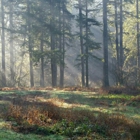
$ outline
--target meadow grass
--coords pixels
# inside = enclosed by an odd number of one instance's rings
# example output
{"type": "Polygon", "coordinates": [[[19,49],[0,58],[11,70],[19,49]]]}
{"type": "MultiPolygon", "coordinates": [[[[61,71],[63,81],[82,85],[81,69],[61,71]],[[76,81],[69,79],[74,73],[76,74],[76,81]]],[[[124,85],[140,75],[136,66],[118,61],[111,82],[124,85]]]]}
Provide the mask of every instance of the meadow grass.
{"type": "Polygon", "coordinates": [[[122,139],[131,140],[133,136],[136,140],[140,138],[136,130],[139,130],[140,116],[140,101],[139,103],[140,96],[136,96],[124,94],[117,95],[113,94],[100,94],[96,92],[67,91],[59,90],[52,91],[47,90],[37,91],[34,90],[30,91],[21,90],[19,91],[4,91],[0,92],[0,111],[2,112],[0,116],[3,120],[0,121],[0,139],[3,140],[29,139],[34,140],[38,139],[45,140],[45,139],[49,140],[62,140],[72,138],[76,140],[79,139],[96,139],[103,140],[111,138],[122,139]],[[124,122],[118,126],[118,131],[115,130],[108,120],[111,119],[114,124],[118,122],[124,122]],[[39,133],[37,134],[29,130],[34,129],[33,125],[37,130],[39,127],[39,133]],[[23,126],[29,133],[25,135],[25,132],[19,131],[23,126]],[[44,135],[40,134],[40,131],[44,133],[44,130],[46,133],[46,127],[51,132],[44,135]],[[128,132],[126,131],[128,126],[129,126],[133,133],[128,132]],[[109,131],[115,131],[116,136],[111,135],[109,131]],[[89,118],[88,123],[80,120],[83,120],[85,118],[89,118]],[[107,123],[108,128],[104,127],[104,123],[107,123]],[[107,130],[103,133],[102,129],[107,130]],[[77,122],[72,124],[71,121],[77,122]],[[13,124],[9,124],[10,121],[13,124]],[[15,123],[18,126],[14,126],[15,123]],[[55,127],[56,124],[59,127],[55,127]],[[91,128],[88,127],[91,126],[91,128]],[[91,132],[94,131],[94,133],[91,132]]]}

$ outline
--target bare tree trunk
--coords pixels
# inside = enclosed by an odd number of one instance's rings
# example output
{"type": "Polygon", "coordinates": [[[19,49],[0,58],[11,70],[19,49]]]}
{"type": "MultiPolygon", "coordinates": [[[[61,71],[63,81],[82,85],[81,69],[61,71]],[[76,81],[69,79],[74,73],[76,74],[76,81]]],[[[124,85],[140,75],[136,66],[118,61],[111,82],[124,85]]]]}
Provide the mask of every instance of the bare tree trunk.
{"type": "Polygon", "coordinates": [[[6,75],[5,61],[5,31],[4,27],[5,29],[4,16],[4,5],[3,0],[1,0],[1,15],[2,23],[2,27],[1,31],[2,29],[1,33],[2,32],[1,36],[2,50],[2,85],[3,87],[6,86],[6,77],[5,73],[6,75]]]}
{"type": "MultiPolygon", "coordinates": [[[[50,36],[51,40],[51,51],[54,51],[55,49],[55,34],[53,32],[54,28],[53,30],[54,26],[54,18],[55,18],[53,6],[54,6],[54,1],[52,0],[50,0],[50,6],[51,18],[50,22],[51,28],[50,30],[51,34],[50,36]]],[[[56,87],[57,85],[57,66],[56,61],[54,55],[53,55],[51,59],[51,66],[52,80],[52,87],[56,87]]]]}
{"type": "MultiPolygon", "coordinates": [[[[52,80],[52,87],[54,87],[58,84],[55,83],[57,82],[56,79],[56,66],[55,62],[56,64],[54,56],[52,56],[51,61],[51,66],[52,80]]],[[[51,35],[51,50],[54,51],[55,47],[54,48],[55,43],[54,40],[55,42],[54,37],[55,36],[51,35]]]]}
{"type": "MultiPolygon", "coordinates": [[[[45,57],[41,56],[41,65],[40,70],[41,68],[40,79],[40,86],[43,87],[44,87],[44,58],[45,57]]],[[[41,52],[42,54],[44,50],[43,47],[43,32],[42,30],[41,36],[40,45],[41,52]]]]}
{"type": "Polygon", "coordinates": [[[62,6],[63,10],[63,20],[61,17],[61,6],[62,2],[60,0],[59,7],[59,30],[62,31],[63,31],[63,35],[62,36],[60,32],[59,39],[59,48],[61,53],[60,60],[60,87],[63,87],[64,85],[64,54],[65,40],[65,32],[64,34],[65,30],[65,26],[64,28],[65,24],[64,26],[65,19],[64,15],[65,17],[64,12],[64,2],[63,4],[63,8],[62,6]],[[62,21],[62,25],[61,27],[61,23],[62,21]]]}
{"type": "Polygon", "coordinates": [[[79,21],[80,26],[79,24],[80,28],[80,39],[81,53],[81,75],[82,87],[85,86],[85,79],[84,66],[84,52],[83,39],[83,27],[82,23],[83,23],[82,11],[82,7],[81,0],[79,0],[79,17],[80,23],[79,21]]]}
{"type": "Polygon", "coordinates": [[[118,16],[117,5],[117,1],[115,0],[115,23],[116,37],[116,42],[115,40],[116,44],[116,50],[117,64],[116,68],[117,70],[116,76],[117,80],[116,78],[117,81],[117,85],[119,81],[119,70],[120,72],[119,67],[119,47],[118,34],[118,16]]]}
{"type": "Polygon", "coordinates": [[[14,84],[15,81],[14,80],[15,75],[14,72],[14,52],[13,54],[14,49],[13,42],[13,6],[11,1],[10,6],[10,32],[11,30],[10,35],[10,69],[11,77],[10,78],[11,82],[11,86],[14,86],[15,82],[14,84]]]}
{"type": "Polygon", "coordinates": [[[140,82],[140,79],[139,81],[140,75],[140,70],[139,72],[140,64],[140,45],[139,40],[140,42],[139,35],[139,2],[140,1],[136,0],[136,10],[137,24],[137,86],[140,82]]]}
{"type": "MultiPolygon", "coordinates": [[[[40,69],[40,86],[43,87],[44,87],[44,58],[45,57],[41,56],[40,69]]],[[[43,43],[44,36],[43,31],[43,27],[41,27],[41,31],[40,42],[40,49],[42,54],[44,50],[44,41],[43,43]]],[[[43,3],[44,2],[40,1],[40,7],[43,7],[43,3]]],[[[42,11],[40,17],[44,18],[43,17],[43,16],[42,11]]]]}
{"type": "MultiPolygon", "coordinates": [[[[57,59],[55,55],[54,57],[54,78],[55,88],[57,85],[57,60],[55,59],[57,59]]],[[[58,47],[58,43],[57,45],[58,41],[58,37],[59,36],[55,35],[54,40],[54,50],[58,47]]]]}
{"type": "Polygon", "coordinates": [[[122,4],[122,0],[120,0],[120,85],[123,85],[123,17],[122,4]]]}
{"type": "Polygon", "coordinates": [[[21,85],[21,79],[23,66],[24,56],[24,52],[21,57],[22,57],[20,64],[20,67],[19,76],[17,80],[18,87],[22,86],[21,85]]]}
{"type": "Polygon", "coordinates": [[[87,44],[88,36],[88,21],[87,23],[88,15],[88,5],[87,0],[86,1],[86,87],[89,87],[89,70],[88,65],[89,67],[88,60],[89,58],[88,53],[89,49],[88,48],[88,44],[87,46],[88,42],[87,44]]]}
{"type": "Polygon", "coordinates": [[[29,59],[30,65],[29,63],[30,67],[30,86],[33,87],[34,85],[34,77],[33,68],[32,55],[32,48],[33,50],[31,35],[31,26],[30,15],[29,17],[30,13],[30,5],[29,0],[27,0],[27,10],[28,16],[27,14],[28,18],[27,20],[28,26],[28,40],[29,54],[29,59]]]}
{"type": "Polygon", "coordinates": [[[103,40],[104,54],[104,58],[103,73],[103,85],[104,87],[108,87],[109,86],[109,82],[108,67],[108,32],[107,27],[108,29],[107,18],[107,1],[109,0],[103,0],[103,40]]]}

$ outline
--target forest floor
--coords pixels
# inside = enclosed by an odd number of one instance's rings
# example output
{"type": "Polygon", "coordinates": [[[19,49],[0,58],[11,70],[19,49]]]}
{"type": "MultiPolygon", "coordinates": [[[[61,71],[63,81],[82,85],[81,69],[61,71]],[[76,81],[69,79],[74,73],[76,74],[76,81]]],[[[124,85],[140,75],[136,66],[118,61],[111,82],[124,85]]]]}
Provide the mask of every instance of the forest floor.
{"type": "Polygon", "coordinates": [[[68,87],[63,89],[41,88],[37,89],[37,88],[28,89],[22,88],[6,88],[0,89],[0,140],[39,140],[37,139],[44,140],[99,140],[140,140],[140,90],[133,87],[129,88],[120,88],[98,89],[83,89],[75,87],[68,87]]]}

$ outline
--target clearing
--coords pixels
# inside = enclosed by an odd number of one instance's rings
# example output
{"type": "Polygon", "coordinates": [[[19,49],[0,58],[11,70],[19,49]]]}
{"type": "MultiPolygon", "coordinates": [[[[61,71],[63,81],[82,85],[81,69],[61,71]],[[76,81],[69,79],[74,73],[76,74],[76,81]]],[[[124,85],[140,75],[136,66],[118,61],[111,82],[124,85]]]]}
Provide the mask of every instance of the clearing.
{"type": "Polygon", "coordinates": [[[122,94],[107,94],[98,93],[101,91],[69,91],[54,89],[30,90],[26,90],[22,89],[14,90],[9,89],[0,91],[0,130],[0,139],[3,140],[33,140],[73,140],[94,140],[139,140],[140,138],[140,95],[122,94]]]}

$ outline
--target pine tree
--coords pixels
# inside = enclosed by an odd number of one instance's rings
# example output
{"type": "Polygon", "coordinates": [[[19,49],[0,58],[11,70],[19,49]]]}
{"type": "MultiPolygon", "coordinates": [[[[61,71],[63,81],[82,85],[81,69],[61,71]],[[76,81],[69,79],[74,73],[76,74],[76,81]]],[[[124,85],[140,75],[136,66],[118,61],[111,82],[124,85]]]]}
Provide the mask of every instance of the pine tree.
{"type": "MultiPolygon", "coordinates": [[[[41,55],[40,66],[40,86],[43,87],[44,87],[45,83],[44,82],[44,57],[41,55]]],[[[40,35],[41,33],[40,38],[40,48],[41,54],[44,52],[44,35],[43,26],[42,23],[40,29],[41,27],[41,32],[40,35]]],[[[40,8],[41,6],[43,10],[44,8],[43,9],[44,6],[44,2],[42,1],[40,1],[40,8]]],[[[43,11],[40,11],[40,17],[42,20],[43,16],[43,11]]]]}
{"type": "Polygon", "coordinates": [[[31,15],[30,17],[31,13],[31,6],[30,8],[31,4],[29,0],[27,0],[27,12],[28,16],[27,20],[28,32],[28,40],[29,54],[29,59],[30,65],[29,63],[30,67],[30,86],[33,87],[34,85],[34,78],[33,67],[33,63],[32,59],[33,55],[32,57],[33,43],[32,45],[33,41],[31,37],[31,15]]]}
{"type": "Polygon", "coordinates": [[[5,20],[4,7],[4,0],[1,0],[1,17],[2,21],[1,22],[2,26],[1,37],[2,49],[1,53],[2,51],[2,86],[5,87],[6,85],[6,74],[5,59],[5,25],[4,18],[5,20]]]}
{"type": "Polygon", "coordinates": [[[104,87],[108,87],[109,86],[109,82],[108,67],[108,31],[107,16],[107,4],[108,0],[103,0],[103,40],[104,54],[104,58],[103,73],[103,85],[104,87]]]}
{"type": "Polygon", "coordinates": [[[11,82],[11,86],[14,86],[15,82],[14,79],[15,75],[14,68],[14,52],[13,37],[13,4],[14,3],[10,2],[10,9],[9,7],[10,11],[9,17],[10,21],[10,71],[11,77],[10,78],[11,82]]]}
{"type": "Polygon", "coordinates": [[[140,61],[140,45],[139,32],[139,0],[136,0],[136,11],[137,25],[137,84],[139,84],[140,80],[139,82],[140,75],[139,75],[140,61]]]}
{"type": "Polygon", "coordinates": [[[78,0],[79,12],[79,21],[80,35],[80,41],[81,55],[80,53],[81,57],[81,75],[82,87],[86,86],[85,85],[85,73],[84,70],[85,72],[84,68],[85,70],[84,62],[84,52],[83,37],[83,19],[82,8],[82,4],[81,0],[78,0]]]}

